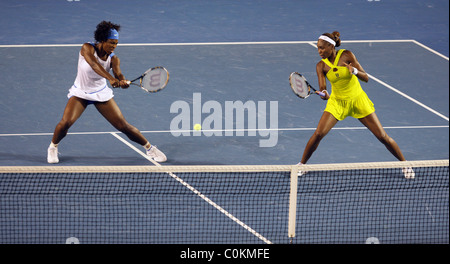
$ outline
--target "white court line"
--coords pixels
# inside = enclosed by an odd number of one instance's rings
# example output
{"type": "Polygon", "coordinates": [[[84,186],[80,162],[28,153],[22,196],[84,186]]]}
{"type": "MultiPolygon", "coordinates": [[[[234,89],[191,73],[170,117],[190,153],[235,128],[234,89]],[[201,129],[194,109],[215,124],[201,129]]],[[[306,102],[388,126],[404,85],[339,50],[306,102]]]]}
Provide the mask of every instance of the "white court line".
{"type": "MultiPolygon", "coordinates": [[[[433,109],[430,107],[429,107],[415,99],[411,97],[397,89],[386,83],[377,78],[372,75],[368,74],[369,77],[379,83],[391,90],[399,94],[404,97],[420,106],[433,113],[446,120],[447,121],[449,121],[449,118],[433,109]]],[[[312,46],[316,48],[318,48],[317,47],[315,43],[308,43],[312,46]]],[[[436,52],[435,52],[433,53],[440,54],[436,52]]],[[[424,47],[427,47],[423,45],[421,45],[424,47]]],[[[429,50],[432,50],[428,48],[426,48],[429,50]]],[[[415,41],[415,43],[419,43],[417,42],[415,41]]]]}
{"type": "MultiPolygon", "coordinates": [[[[199,191],[192,186],[187,183],[173,173],[171,172],[165,172],[177,181],[204,200],[209,204],[229,218],[254,235],[263,241],[267,244],[272,244],[272,242],[241,221],[233,215],[204,195],[199,191]]],[[[112,131],[110,134],[112,135],[129,147],[134,150],[142,156],[153,163],[155,166],[162,167],[160,164],[149,157],[144,153],[131,144],[127,141],[112,131]]]]}
{"type": "MultiPolygon", "coordinates": [[[[315,46],[316,41],[263,41],[259,42],[203,42],[181,43],[119,43],[118,46],[200,46],[223,45],[269,45],[292,44],[314,44],[315,46]]],[[[0,45],[0,48],[28,48],[51,47],[79,47],[83,45],[81,44],[24,44],[22,45],[0,45]]],[[[412,42],[415,40],[356,40],[354,41],[342,41],[342,43],[376,43],[374,42],[380,43],[389,42],[387,43],[408,42],[412,42]]]]}
{"type": "MultiPolygon", "coordinates": [[[[263,129],[220,129],[202,130],[202,132],[242,132],[265,131],[308,131],[315,130],[315,127],[305,128],[285,128],[263,129]]],[[[427,126],[388,126],[382,127],[385,129],[430,129],[445,128],[449,128],[449,125],[431,125],[427,126]]],[[[52,136],[54,133],[12,133],[8,134],[0,134],[0,137],[29,136],[52,136]]],[[[68,135],[89,135],[112,134],[121,134],[121,132],[116,132],[107,131],[103,132],[69,132],[68,135]]],[[[368,128],[362,126],[360,127],[333,127],[332,130],[364,130],[368,128]]],[[[139,131],[142,133],[171,133],[171,130],[156,130],[154,131],[139,131]]],[[[199,132],[195,130],[176,130],[175,132],[179,133],[188,132],[199,132]]]]}
{"type": "Polygon", "coordinates": [[[446,56],[428,47],[421,43],[414,40],[412,42],[431,52],[447,60],[449,60],[449,57],[446,56]]]}
{"type": "Polygon", "coordinates": [[[391,86],[377,78],[369,74],[368,74],[370,78],[381,84],[391,90],[397,93],[411,101],[424,108],[433,113],[446,120],[447,121],[449,121],[449,118],[424,104],[406,94],[391,86]]]}
{"type": "MultiPolygon", "coordinates": [[[[198,46],[221,45],[268,45],[291,44],[309,44],[315,46],[317,41],[262,41],[258,42],[203,42],[181,43],[119,43],[118,46],[198,46]]],[[[409,42],[414,43],[447,60],[449,60],[449,58],[442,54],[426,46],[415,40],[411,39],[405,39],[401,40],[346,40],[341,43],[405,43],[409,42]]],[[[4,45],[0,45],[0,48],[28,48],[51,47],[81,47],[82,43],[77,44],[38,44],[4,45]]]]}
{"type": "MultiPolygon", "coordinates": [[[[197,46],[220,45],[267,45],[290,44],[308,44],[316,46],[316,41],[263,41],[259,42],[214,42],[172,43],[119,43],[118,46],[197,46]]],[[[411,39],[406,39],[404,40],[350,40],[342,41],[342,43],[404,43],[409,42],[414,43],[431,52],[449,61],[448,57],[438,52],[415,40],[411,39]]],[[[0,48],[28,48],[51,47],[79,47],[83,44],[23,44],[21,45],[0,45],[0,48]]]]}

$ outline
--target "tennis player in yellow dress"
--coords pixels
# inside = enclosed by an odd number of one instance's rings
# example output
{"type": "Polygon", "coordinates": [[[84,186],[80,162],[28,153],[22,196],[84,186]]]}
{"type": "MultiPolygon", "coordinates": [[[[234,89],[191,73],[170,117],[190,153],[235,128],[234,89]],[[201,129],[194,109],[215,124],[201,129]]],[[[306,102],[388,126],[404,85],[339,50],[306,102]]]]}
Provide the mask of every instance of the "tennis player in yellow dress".
{"type": "MultiPolygon", "coordinates": [[[[318,146],[320,142],[335,125],[339,121],[343,120],[349,116],[356,118],[373,133],[378,140],[385,145],[388,150],[400,161],[406,161],[397,143],[386,133],[377,116],[373,104],[361,87],[359,80],[368,82],[369,77],[357,60],[355,56],[351,51],[342,49],[336,50],[340,45],[341,41],[339,32],[336,31],[331,34],[327,33],[322,34],[318,39],[317,46],[319,54],[323,59],[317,63],[316,70],[319,83],[320,91],[325,94],[321,99],[328,100],[327,105],[315,131],[309,140],[304,151],[300,164],[306,164],[309,159],[318,146]],[[333,93],[329,94],[326,89],[326,78],[330,81],[333,93]]],[[[410,167],[403,169],[406,178],[414,178],[414,172],[410,167]]]]}

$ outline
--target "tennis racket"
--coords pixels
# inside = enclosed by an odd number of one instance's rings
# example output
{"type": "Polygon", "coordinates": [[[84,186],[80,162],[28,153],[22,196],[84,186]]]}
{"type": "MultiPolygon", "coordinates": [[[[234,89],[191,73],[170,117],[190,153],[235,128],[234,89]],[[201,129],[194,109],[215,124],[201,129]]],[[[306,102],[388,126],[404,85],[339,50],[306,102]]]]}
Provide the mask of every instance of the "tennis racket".
{"type": "Polygon", "coordinates": [[[169,73],[164,67],[158,66],[149,69],[139,77],[126,83],[131,84],[141,87],[145,91],[150,93],[154,93],[160,91],[165,88],[169,80],[169,73]]]}
{"type": "MultiPolygon", "coordinates": [[[[315,93],[317,90],[312,87],[308,82],[304,76],[297,72],[292,72],[289,79],[290,85],[294,93],[299,97],[303,99],[307,98],[312,93],[311,91],[312,89],[315,93]]],[[[318,95],[323,96],[325,96],[325,93],[319,91],[318,95]]]]}

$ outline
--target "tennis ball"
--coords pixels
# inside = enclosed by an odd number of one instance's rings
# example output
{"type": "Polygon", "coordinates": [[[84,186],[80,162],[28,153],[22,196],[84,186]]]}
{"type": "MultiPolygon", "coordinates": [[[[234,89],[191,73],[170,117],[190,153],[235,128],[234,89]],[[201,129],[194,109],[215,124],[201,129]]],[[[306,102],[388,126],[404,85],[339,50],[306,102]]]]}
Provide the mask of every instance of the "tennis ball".
{"type": "Polygon", "coordinates": [[[198,131],[201,130],[201,125],[199,124],[195,124],[194,126],[194,130],[198,131]]]}

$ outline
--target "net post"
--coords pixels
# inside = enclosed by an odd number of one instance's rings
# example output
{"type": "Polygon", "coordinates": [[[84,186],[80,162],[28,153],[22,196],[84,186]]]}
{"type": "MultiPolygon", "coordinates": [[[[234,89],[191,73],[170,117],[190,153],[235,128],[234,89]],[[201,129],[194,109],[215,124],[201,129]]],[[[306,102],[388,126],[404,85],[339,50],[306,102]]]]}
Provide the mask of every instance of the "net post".
{"type": "Polygon", "coordinates": [[[293,239],[295,236],[296,214],[297,201],[298,181],[298,173],[299,169],[297,165],[295,165],[291,167],[290,181],[290,187],[289,208],[289,213],[288,232],[288,236],[290,239],[290,243],[292,244],[293,239]]]}

